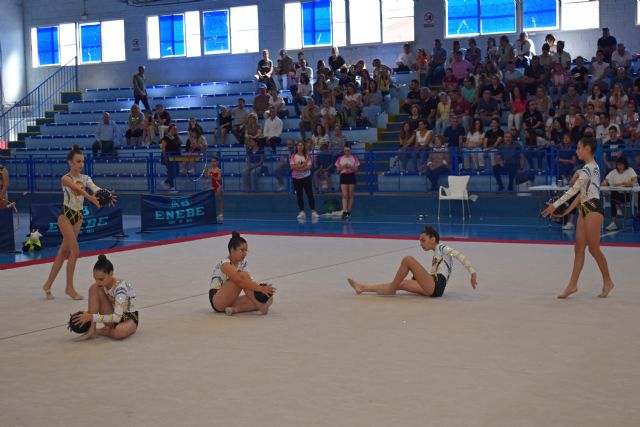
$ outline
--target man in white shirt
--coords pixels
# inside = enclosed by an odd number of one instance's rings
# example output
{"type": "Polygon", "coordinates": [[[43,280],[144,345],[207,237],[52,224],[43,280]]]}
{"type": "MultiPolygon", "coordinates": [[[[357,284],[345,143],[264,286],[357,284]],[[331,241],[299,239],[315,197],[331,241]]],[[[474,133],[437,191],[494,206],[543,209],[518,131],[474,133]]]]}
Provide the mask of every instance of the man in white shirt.
{"type": "Polygon", "coordinates": [[[565,41],[557,41],[557,51],[553,58],[554,61],[562,66],[563,70],[568,71],[570,67],[572,60],[570,54],[564,50],[565,45],[565,41]]]}
{"type": "Polygon", "coordinates": [[[592,76],[592,78],[589,84],[589,93],[594,83],[599,83],[600,86],[603,92],[608,92],[608,84],[607,79],[609,71],[609,65],[604,60],[604,52],[601,50],[597,50],[596,57],[592,59],[589,70],[592,76]]]}
{"type": "Polygon", "coordinates": [[[612,53],[611,60],[611,65],[610,70],[615,70],[620,67],[624,67],[626,75],[630,74],[631,70],[632,56],[630,52],[625,50],[625,45],[622,43],[618,43],[616,51],[612,53]]]}
{"type": "Polygon", "coordinates": [[[263,133],[263,137],[261,145],[261,148],[264,148],[265,144],[271,146],[273,154],[276,154],[277,147],[281,142],[281,137],[283,129],[283,124],[282,120],[278,117],[276,109],[269,109],[269,117],[265,119],[263,133]]]}
{"type": "Polygon", "coordinates": [[[535,48],[534,44],[532,40],[528,39],[528,34],[525,32],[521,32],[519,39],[516,43],[516,65],[523,66],[529,65],[532,57],[535,56],[535,48]]]}
{"type": "Polygon", "coordinates": [[[108,112],[104,112],[102,121],[96,126],[95,135],[96,140],[92,146],[92,150],[94,157],[97,156],[99,150],[102,150],[102,155],[117,155],[114,148],[116,139],[121,142],[121,136],[120,131],[115,122],[110,120],[110,115],[108,112]]]}
{"type": "Polygon", "coordinates": [[[397,68],[394,69],[394,71],[406,71],[415,70],[416,66],[416,59],[414,54],[410,52],[410,44],[406,42],[403,46],[403,51],[397,58],[395,62],[397,68]]]}
{"type": "Polygon", "coordinates": [[[295,75],[296,82],[299,83],[301,74],[306,73],[309,78],[310,83],[313,82],[313,69],[307,65],[306,59],[302,58],[299,62],[299,68],[297,68],[295,75]]]}
{"type": "Polygon", "coordinates": [[[602,144],[606,144],[610,141],[610,137],[609,128],[614,126],[616,129],[616,134],[619,134],[620,129],[617,124],[610,125],[609,116],[605,113],[601,113],[599,116],[599,123],[597,127],[595,132],[595,136],[602,144]]]}

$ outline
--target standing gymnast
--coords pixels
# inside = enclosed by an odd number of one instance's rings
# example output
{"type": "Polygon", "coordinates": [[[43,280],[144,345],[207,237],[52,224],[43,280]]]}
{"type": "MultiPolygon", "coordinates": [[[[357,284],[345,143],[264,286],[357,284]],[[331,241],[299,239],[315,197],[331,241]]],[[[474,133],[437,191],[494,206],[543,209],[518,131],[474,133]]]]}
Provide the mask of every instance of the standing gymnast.
{"type": "Polygon", "coordinates": [[[224,312],[228,315],[259,310],[262,315],[266,315],[273,300],[273,294],[277,291],[271,284],[259,284],[254,281],[249,272],[246,258],[248,251],[247,241],[234,231],[228,243],[229,256],[217,262],[212,275],[209,293],[209,302],[215,312],[224,312]],[[257,300],[265,296],[269,298],[263,303],[257,300]],[[240,291],[244,291],[245,295],[240,297],[240,291]]]}
{"type": "Polygon", "coordinates": [[[354,193],[356,185],[356,173],[360,164],[359,159],[351,154],[351,145],[345,144],[343,151],[343,155],[336,160],[335,165],[340,176],[340,185],[342,196],[342,219],[350,218],[353,206],[354,197],[354,193]]]}
{"type": "Polygon", "coordinates": [[[597,143],[594,138],[583,138],[578,142],[576,151],[578,158],[586,163],[579,173],[579,177],[570,189],[556,201],[548,206],[541,214],[544,218],[553,214],[555,210],[573,196],[579,193],[579,197],[575,198],[569,208],[565,210],[561,216],[565,216],[579,206],[579,213],[576,228],[575,255],[572,274],[568,286],[557,298],[563,299],[578,291],[578,280],[585,262],[585,249],[588,245],[590,253],[596,261],[603,278],[603,290],[598,296],[605,299],[613,288],[614,284],[610,276],[607,261],[600,247],[600,232],[604,217],[604,213],[600,196],[600,170],[594,159],[597,143]]]}
{"type": "Polygon", "coordinates": [[[113,264],[103,255],[99,255],[98,260],[94,266],[93,273],[95,282],[89,287],[88,310],[77,314],[71,319],[78,327],[91,321],[91,326],[83,337],[87,339],[95,338],[99,335],[113,338],[118,340],[126,338],[137,331],[139,316],[134,304],[135,293],[131,284],[113,275],[113,264]],[[96,323],[104,323],[104,328],[96,329],[96,323]]]}
{"type": "Polygon", "coordinates": [[[218,157],[213,157],[211,160],[211,167],[207,170],[206,175],[211,178],[211,185],[213,190],[214,190],[218,208],[217,222],[222,223],[224,219],[224,208],[223,193],[222,176],[222,172],[219,166],[219,161],[218,157]]]}
{"type": "Polygon", "coordinates": [[[438,232],[430,226],[426,226],[419,236],[420,245],[424,251],[434,251],[431,272],[430,274],[421,263],[412,256],[407,256],[403,258],[392,282],[376,285],[366,285],[349,278],[348,281],[358,295],[364,292],[374,292],[380,295],[395,295],[397,290],[404,290],[408,292],[429,297],[442,297],[453,268],[452,258],[454,257],[464,266],[471,275],[471,286],[475,289],[477,285],[477,274],[472,265],[463,254],[440,242],[440,237],[438,232]],[[410,271],[413,276],[410,280],[404,280],[410,271]]]}
{"type": "MultiPolygon", "coordinates": [[[[49,275],[43,287],[47,299],[54,299],[50,289],[67,256],[66,281],[65,293],[74,300],[80,300],[84,298],[74,289],[73,278],[77,259],[80,253],[77,237],[80,231],[83,219],[83,211],[84,199],[88,200],[96,206],[101,207],[96,195],[100,189],[88,175],[81,174],[84,167],[84,157],[78,145],[74,145],[72,149],[67,156],[70,172],[61,178],[64,200],[61,214],[58,216],[57,223],[63,238],[49,275]],[[87,193],[86,188],[90,189],[92,194],[87,193]]],[[[114,195],[112,203],[116,200],[114,195]]]]}

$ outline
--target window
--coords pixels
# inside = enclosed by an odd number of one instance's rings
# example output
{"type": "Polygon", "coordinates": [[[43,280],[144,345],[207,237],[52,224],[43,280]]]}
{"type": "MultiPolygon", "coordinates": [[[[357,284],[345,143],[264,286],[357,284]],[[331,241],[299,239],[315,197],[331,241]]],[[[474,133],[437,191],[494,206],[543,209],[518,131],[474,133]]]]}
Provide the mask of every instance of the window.
{"type": "Polygon", "coordinates": [[[204,48],[204,54],[230,53],[229,28],[229,14],[228,10],[219,10],[215,11],[203,12],[204,48]]]}
{"type": "Polygon", "coordinates": [[[308,1],[285,3],[284,8],[285,36],[285,49],[298,49],[303,47],[326,46],[346,46],[346,9],[344,0],[317,0],[312,2],[308,1]]]}
{"type": "Polygon", "coordinates": [[[35,42],[35,51],[37,54],[35,58],[34,65],[38,66],[53,65],[59,65],[59,38],[58,34],[59,30],[57,26],[53,27],[48,27],[33,29],[32,32],[32,42],[34,39],[33,34],[36,33],[35,42]]]}
{"type": "Polygon", "coordinates": [[[448,0],[446,3],[446,36],[451,37],[480,34],[479,19],[479,5],[477,1],[455,0],[448,0]]]}
{"type": "Polygon", "coordinates": [[[378,3],[370,0],[349,0],[350,27],[350,44],[377,43],[381,42],[381,11],[378,3]]]}
{"type": "Polygon", "coordinates": [[[80,58],[82,63],[101,62],[102,57],[101,46],[101,27],[100,23],[93,23],[89,24],[84,24],[80,25],[80,51],[81,53],[80,58]]]}
{"type": "Polygon", "coordinates": [[[190,11],[183,14],[178,14],[147,17],[148,58],[153,59],[185,56],[192,57],[201,55],[200,26],[200,12],[196,11],[190,11]]]}
{"type": "Polygon", "coordinates": [[[231,49],[231,53],[247,53],[259,51],[258,9],[256,5],[250,6],[234,7],[230,8],[231,49]]]}
{"type": "Polygon", "coordinates": [[[512,33],[516,31],[516,9],[515,0],[448,0],[446,8],[446,37],[453,37],[483,34],[493,34],[512,33]]]}
{"type": "Polygon", "coordinates": [[[561,30],[573,30],[582,29],[599,28],[599,0],[563,0],[561,3],[561,30]]]}
{"type": "Polygon", "coordinates": [[[112,21],[103,21],[101,24],[102,52],[102,62],[126,61],[124,20],[114,20],[112,21]]]}
{"type": "Polygon", "coordinates": [[[481,33],[486,34],[511,33],[516,31],[515,20],[516,7],[515,6],[515,0],[480,0],[480,15],[481,33]]]}
{"type": "Polygon", "coordinates": [[[558,0],[523,0],[523,30],[530,31],[549,29],[558,29],[558,0]]]}
{"type": "Polygon", "coordinates": [[[382,8],[382,38],[384,43],[388,43],[408,41],[414,41],[414,0],[382,0],[381,4],[382,8]]]}

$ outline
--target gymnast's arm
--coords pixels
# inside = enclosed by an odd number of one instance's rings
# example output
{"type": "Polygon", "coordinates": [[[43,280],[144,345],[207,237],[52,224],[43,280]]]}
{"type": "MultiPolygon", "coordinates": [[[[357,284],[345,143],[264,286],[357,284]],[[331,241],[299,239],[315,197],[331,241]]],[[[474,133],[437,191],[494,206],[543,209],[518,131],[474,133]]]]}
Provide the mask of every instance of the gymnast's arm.
{"type": "MultiPolygon", "coordinates": [[[[93,203],[95,205],[99,207],[99,203],[96,197],[87,193],[84,189],[83,186],[78,183],[73,181],[70,176],[64,175],[61,180],[62,181],[62,185],[71,189],[93,203]]],[[[92,185],[99,189],[93,182],[89,179],[92,185]]]]}
{"type": "Polygon", "coordinates": [[[584,173],[580,172],[578,178],[570,188],[557,200],[553,203],[553,207],[557,209],[557,208],[563,204],[571,198],[580,192],[580,188],[584,186],[584,185],[588,179],[584,173]]]}
{"type": "Polygon", "coordinates": [[[93,314],[93,319],[91,320],[95,323],[118,323],[121,321],[124,310],[126,299],[126,293],[123,289],[116,292],[114,304],[114,312],[111,314],[101,315],[103,314],[93,314]]]}
{"type": "Polygon", "coordinates": [[[477,285],[477,274],[471,263],[465,255],[458,251],[447,246],[445,246],[444,252],[449,255],[453,257],[457,260],[464,266],[471,276],[471,286],[475,289],[477,285]]]}
{"type": "Polygon", "coordinates": [[[273,293],[276,290],[270,285],[263,287],[257,283],[252,280],[249,274],[243,275],[230,263],[224,263],[220,268],[223,273],[232,281],[239,287],[246,291],[273,293]]]}

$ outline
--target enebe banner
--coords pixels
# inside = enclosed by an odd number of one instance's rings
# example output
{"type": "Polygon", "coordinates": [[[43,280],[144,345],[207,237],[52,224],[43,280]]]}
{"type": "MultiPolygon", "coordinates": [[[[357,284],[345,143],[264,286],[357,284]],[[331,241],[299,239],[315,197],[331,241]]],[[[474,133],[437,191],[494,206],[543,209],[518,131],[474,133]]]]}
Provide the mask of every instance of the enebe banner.
{"type": "MultiPolygon", "coordinates": [[[[122,207],[103,207],[99,209],[92,205],[85,204],[83,210],[83,220],[80,233],[78,237],[78,241],[83,241],[94,240],[119,234],[123,234],[122,207]]],[[[43,247],[51,246],[61,244],[62,238],[58,225],[57,220],[61,210],[61,204],[41,205],[36,204],[31,206],[31,216],[30,229],[38,229],[42,236],[41,240],[43,247]]]]}
{"type": "Polygon", "coordinates": [[[215,194],[213,190],[209,190],[187,196],[168,196],[146,195],[141,196],[141,231],[156,231],[169,229],[182,228],[200,225],[211,224],[216,224],[216,217],[215,194]]]}

